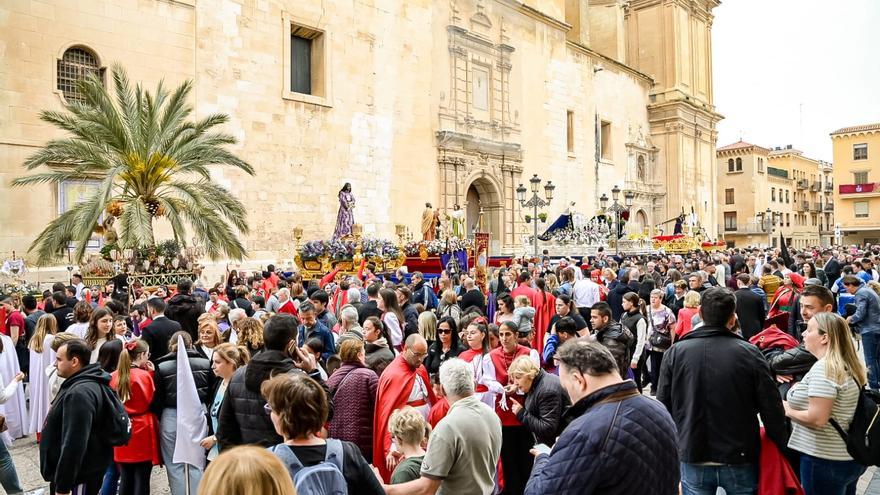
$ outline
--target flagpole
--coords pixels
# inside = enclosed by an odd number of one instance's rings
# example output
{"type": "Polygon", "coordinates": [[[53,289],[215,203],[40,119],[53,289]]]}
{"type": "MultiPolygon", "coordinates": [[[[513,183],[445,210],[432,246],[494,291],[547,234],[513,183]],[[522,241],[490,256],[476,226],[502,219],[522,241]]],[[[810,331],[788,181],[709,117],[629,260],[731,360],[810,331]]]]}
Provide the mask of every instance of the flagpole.
{"type": "Polygon", "coordinates": [[[190,467],[188,463],[184,463],[185,475],[185,495],[191,495],[190,490],[190,478],[189,467],[190,467]]]}

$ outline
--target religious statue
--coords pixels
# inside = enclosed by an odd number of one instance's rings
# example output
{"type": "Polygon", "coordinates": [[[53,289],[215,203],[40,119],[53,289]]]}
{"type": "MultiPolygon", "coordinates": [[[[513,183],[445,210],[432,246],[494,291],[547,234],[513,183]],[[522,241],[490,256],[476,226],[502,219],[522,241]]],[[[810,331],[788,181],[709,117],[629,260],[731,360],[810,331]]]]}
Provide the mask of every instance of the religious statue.
{"type": "Polygon", "coordinates": [[[465,238],[465,212],[461,210],[459,205],[455,203],[452,213],[446,214],[446,218],[450,220],[451,234],[454,237],[461,238],[465,238]]]}
{"type": "Polygon", "coordinates": [[[352,228],[354,224],[353,209],[355,206],[355,199],[351,191],[351,184],[346,182],[338,194],[340,206],[339,207],[335,230],[332,239],[335,240],[352,234],[352,228]]]}
{"type": "Polygon", "coordinates": [[[426,208],[423,213],[421,227],[423,238],[426,241],[431,241],[435,239],[437,224],[439,219],[437,214],[430,203],[426,203],[426,208]]]}
{"type": "Polygon", "coordinates": [[[685,219],[685,214],[683,213],[678,217],[676,219],[674,229],[674,235],[679,235],[683,233],[683,226],[685,219]]]}

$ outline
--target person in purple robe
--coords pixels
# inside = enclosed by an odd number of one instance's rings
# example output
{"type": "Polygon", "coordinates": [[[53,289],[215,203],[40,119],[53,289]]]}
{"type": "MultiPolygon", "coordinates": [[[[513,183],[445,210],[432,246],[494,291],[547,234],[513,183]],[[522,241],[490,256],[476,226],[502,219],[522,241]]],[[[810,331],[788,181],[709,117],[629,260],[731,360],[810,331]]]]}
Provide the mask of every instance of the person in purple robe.
{"type": "Polygon", "coordinates": [[[335,230],[333,236],[333,240],[335,240],[351,234],[354,222],[353,211],[355,204],[355,200],[351,190],[351,183],[346,183],[338,194],[340,206],[339,207],[335,230]]]}

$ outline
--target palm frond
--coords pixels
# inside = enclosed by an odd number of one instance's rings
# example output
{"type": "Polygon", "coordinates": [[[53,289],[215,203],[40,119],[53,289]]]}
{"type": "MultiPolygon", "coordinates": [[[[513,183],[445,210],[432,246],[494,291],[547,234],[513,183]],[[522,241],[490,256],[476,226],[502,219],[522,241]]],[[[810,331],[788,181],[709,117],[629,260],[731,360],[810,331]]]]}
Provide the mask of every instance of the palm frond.
{"type": "Polygon", "coordinates": [[[120,218],[120,228],[119,237],[121,245],[125,248],[134,248],[145,246],[153,245],[154,241],[152,225],[152,218],[148,212],[144,203],[140,198],[134,198],[125,203],[123,214],[120,218]]]}

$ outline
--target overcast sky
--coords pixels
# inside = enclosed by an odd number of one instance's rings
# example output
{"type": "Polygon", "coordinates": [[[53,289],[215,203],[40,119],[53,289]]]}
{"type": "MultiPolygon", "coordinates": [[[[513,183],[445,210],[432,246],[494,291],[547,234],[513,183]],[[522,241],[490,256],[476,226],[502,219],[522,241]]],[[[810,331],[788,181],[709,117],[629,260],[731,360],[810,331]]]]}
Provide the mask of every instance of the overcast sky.
{"type": "Polygon", "coordinates": [[[718,147],[742,140],[767,147],[791,144],[809,157],[831,161],[832,153],[829,133],[841,127],[880,122],[880,0],[722,0],[723,4],[714,10],[713,43],[714,94],[717,111],[726,117],[718,125],[719,132],[718,147]]]}

